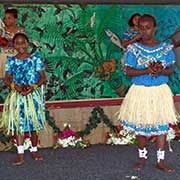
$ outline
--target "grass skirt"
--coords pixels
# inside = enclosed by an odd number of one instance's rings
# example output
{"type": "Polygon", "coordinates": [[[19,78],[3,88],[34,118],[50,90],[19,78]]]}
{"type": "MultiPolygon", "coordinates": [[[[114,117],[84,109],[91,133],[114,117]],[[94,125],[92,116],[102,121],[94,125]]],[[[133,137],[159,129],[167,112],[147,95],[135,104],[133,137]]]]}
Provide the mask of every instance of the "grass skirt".
{"type": "Polygon", "coordinates": [[[1,52],[0,55],[0,78],[4,78],[5,76],[5,67],[7,56],[12,56],[16,54],[14,53],[7,53],[1,52]]]}
{"type": "Polygon", "coordinates": [[[169,123],[173,124],[177,122],[177,117],[178,115],[175,109],[174,103],[173,100],[173,95],[168,85],[166,84],[162,84],[164,85],[150,87],[142,86],[132,85],[129,90],[125,97],[118,113],[118,120],[123,124],[124,128],[130,131],[135,131],[136,136],[137,135],[145,135],[143,136],[160,135],[167,134],[167,132],[169,128],[169,123]]]}
{"type": "Polygon", "coordinates": [[[1,120],[1,127],[7,129],[7,133],[8,135],[11,131],[13,136],[15,132],[21,134],[25,132],[39,131],[39,130],[44,128],[45,126],[45,108],[44,91],[44,87],[42,86],[25,96],[23,96],[16,91],[11,91],[5,101],[1,120]]]}

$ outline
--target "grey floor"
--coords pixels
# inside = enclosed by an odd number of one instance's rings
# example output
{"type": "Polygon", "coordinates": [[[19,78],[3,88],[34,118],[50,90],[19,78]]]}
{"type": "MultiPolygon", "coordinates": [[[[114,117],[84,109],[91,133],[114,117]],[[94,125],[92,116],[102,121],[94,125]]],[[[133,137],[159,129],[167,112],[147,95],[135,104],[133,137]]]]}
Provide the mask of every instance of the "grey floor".
{"type": "Polygon", "coordinates": [[[132,180],[130,179],[139,180],[180,180],[180,142],[173,142],[172,145],[174,152],[169,152],[167,149],[166,155],[166,159],[168,163],[176,168],[176,172],[172,173],[166,173],[156,169],[155,167],[156,159],[156,149],[155,144],[152,143],[148,144],[149,156],[148,162],[145,167],[141,172],[137,172],[132,169],[132,164],[136,162],[137,158],[137,149],[136,145],[121,146],[99,145],[93,145],[85,149],[73,149],[69,148],[65,149],[62,148],[54,150],[52,149],[42,149],[38,152],[44,157],[44,161],[33,161],[30,156],[29,152],[25,152],[25,159],[26,161],[24,165],[17,167],[11,165],[11,163],[15,158],[17,154],[10,152],[0,152],[0,180],[132,180]]]}

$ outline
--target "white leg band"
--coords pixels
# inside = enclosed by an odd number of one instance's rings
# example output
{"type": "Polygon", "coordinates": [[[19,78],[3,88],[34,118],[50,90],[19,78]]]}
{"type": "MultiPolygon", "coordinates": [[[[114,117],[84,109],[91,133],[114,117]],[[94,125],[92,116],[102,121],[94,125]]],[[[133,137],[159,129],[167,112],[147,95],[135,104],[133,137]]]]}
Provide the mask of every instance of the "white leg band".
{"type": "Polygon", "coordinates": [[[142,158],[147,159],[147,155],[148,151],[147,152],[146,148],[142,149],[144,150],[138,149],[139,153],[139,158],[142,158]]]}
{"type": "Polygon", "coordinates": [[[160,160],[164,160],[165,156],[165,151],[164,150],[160,150],[160,148],[157,152],[157,161],[159,164],[160,160]]]}
{"type": "Polygon", "coordinates": [[[18,146],[17,147],[17,153],[20,154],[24,154],[24,146],[22,145],[18,146]]]}
{"type": "Polygon", "coordinates": [[[37,152],[38,150],[36,145],[35,147],[31,146],[30,150],[29,148],[30,152],[37,152]]]}

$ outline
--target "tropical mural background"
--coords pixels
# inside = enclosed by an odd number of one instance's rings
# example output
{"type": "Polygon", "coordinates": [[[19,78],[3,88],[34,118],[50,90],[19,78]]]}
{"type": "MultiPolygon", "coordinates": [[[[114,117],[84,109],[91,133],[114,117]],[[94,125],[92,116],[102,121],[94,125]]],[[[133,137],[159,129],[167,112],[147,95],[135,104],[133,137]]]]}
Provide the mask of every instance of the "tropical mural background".
{"type": "MultiPolygon", "coordinates": [[[[46,68],[46,73],[48,80],[47,84],[46,99],[47,101],[64,100],[87,99],[94,98],[112,98],[123,97],[127,91],[130,85],[130,80],[123,72],[120,59],[123,55],[122,50],[114,45],[109,39],[105,32],[108,29],[115,33],[121,38],[123,33],[128,27],[127,22],[131,15],[137,12],[141,14],[148,13],[155,15],[157,20],[158,27],[156,35],[159,40],[164,40],[175,32],[175,31],[180,25],[180,6],[161,5],[80,5],[72,4],[66,5],[54,4],[20,4],[4,5],[0,4],[0,16],[3,20],[5,8],[17,8],[19,12],[18,20],[18,24],[24,28],[30,39],[30,51],[32,52],[38,51],[41,55],[43,57],[46,68]]],[[[180,71],[174,64],[174,70],[175,72],[170,78],[169,84],[174,94],[180,93],[180,71]]],[[[0,81],[0,103],[3,103],[8,91],[5,87],[2,81],[0,81]]]]}

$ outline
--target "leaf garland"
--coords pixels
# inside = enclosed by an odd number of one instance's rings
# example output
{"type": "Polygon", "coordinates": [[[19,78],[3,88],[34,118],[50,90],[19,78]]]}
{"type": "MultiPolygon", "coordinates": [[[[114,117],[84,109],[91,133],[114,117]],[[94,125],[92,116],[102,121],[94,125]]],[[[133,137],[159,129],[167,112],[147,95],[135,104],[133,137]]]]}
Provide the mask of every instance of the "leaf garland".
{"type": "MultiPolygon", "coordinates": [[[[116,131],[118,130],[116,126],[114,126],[108,117],[104,112],[104,110],[100,107],[96,107],[92,109],[91,115],[87,124],[86,123],[86,128],[83,130],[78,132],[79,137],[80,137],[84,138],[82,137],[89,135],[91,133],[92,129],[95,129],[98,125],[101,121],[102,122],[108,126],[111,130],[116,131]]],[[[54,120],[53,117],[51,117],[48,110],[46,110],[46,116],[48,124],[53,128],[54,132],[58,133],[62,132],[56,125],[54,120]]]]}

